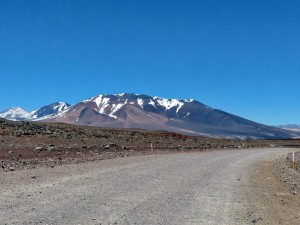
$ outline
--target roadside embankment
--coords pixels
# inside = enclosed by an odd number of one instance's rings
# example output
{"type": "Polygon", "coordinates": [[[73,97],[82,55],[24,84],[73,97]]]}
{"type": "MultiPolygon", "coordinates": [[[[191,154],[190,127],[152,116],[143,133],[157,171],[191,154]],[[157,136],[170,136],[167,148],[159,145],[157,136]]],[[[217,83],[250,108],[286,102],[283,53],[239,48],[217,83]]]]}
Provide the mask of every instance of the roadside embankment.
{"type": "Polygon", "coordinates": [[[284,224],[295,225],[300,225],[300,214],[299,210],[300,204],[300,173],[290,167],[290,163],[289,156],[291,152],[295,151],[295,149],[291,148],[286,150],[280,155],[276,154],[270,155],[259,162],[249,170],[249,175],[241,179],[242,184],[240,192],[241,192],[241,203],[245,206],[246,210],[241,207],[238,217],[244,218],[245,223],[239,223],[242,224],[250,224],[251,221],[253,224],[272,225],[280,225],[284,224]],[[250,220],[249,218],[254,218],[250,220]]]}
{"type": "Polygon", "coordinates": [[[293,152],[295,152],[294,157],[294,163],[293,161],[292,152],[287,155],[286,158],[281,158],[277,159],[275,165],[275,169],[280,178],[280,180],[284,182],[290,189],[293,194],[300,194],[300,151],[293,152]]]}

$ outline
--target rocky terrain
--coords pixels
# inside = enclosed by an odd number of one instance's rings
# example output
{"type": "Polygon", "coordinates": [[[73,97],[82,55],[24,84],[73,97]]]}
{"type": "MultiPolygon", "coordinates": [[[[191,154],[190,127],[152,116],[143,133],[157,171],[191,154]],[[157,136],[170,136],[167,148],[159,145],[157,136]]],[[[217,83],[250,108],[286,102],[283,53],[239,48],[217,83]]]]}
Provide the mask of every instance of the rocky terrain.
{"type": "MultiPolygon", "coordinates": [[[[226,224],[287,224],[298,225],[300,220],[299,208],[300,172],[290,168],[291,152],[300,147],[300,140],[235,140],[188,136],[170,132],[135,129],[119,129],[78,126],[59,123],[51,124],[36,122],[16,122],[0,119],[0,171],[3,185],[2,194],[2,215],[5,221],[19,221],[15,224],[23,224],[25,220],[29,222],[57,219],[53,224],[66,220],[66,224],[75,224],[72,222],[92,221],[87,224],[95,224],[94,220],[105,221],[116,207],[121,210],[120,215],[125,215],[118,203],[109,206],[98,204],[104,201],[108,204],[115,201],[114,197],[119,194],[132,197],[133,210],[128,213],[126,218],[115,216],[110,219],[118,221],[130,221],[139,218],[130,214],[141,215],[139,210],[151,211],[154,207],[163,206],[152,215],[158,215],[163,209],[162,218],[168,213],[173,217],[173,212],[186,206],[193,206],[184,208],[192,220],[197,219],[206,225],[212,214],[218,222],[226,220],[226,224]],[[74,207],[74,214],[59,208],[56,201],[61,198],[65,199],[64,206],[88,206],[93,205],[103,212],[110,206],[109,214],[99,219],[95,213],[85,217],[73,217],[77,215],[87,215],[78,213],[74,207]],[[136,201],[139,191],[132,193],[134,187],[151,194],[145,208],[138,207],[136,201]],[[156,190],[167,190],[156,197],[155,191],[150,193],[149,189],[153,190],[153,182],[158,180],[162,188],[156,190]],[[104,198],[95,203],[91,193],[104,198]],[[49,217],[45,217],[48,209],[55,213],[49,217]],[[110,190],[115,190],[113,194],[104,197],[100,194],[110,193],[110,190]],[[120,157],[147,155],[153,156],[124,158],[120,157]],[[72,197],[68,198],[63,190],[67,190],[72,197]],[[19,207],[27,210],[27,218],[19,207]],[[98,168],[107,167],[107,174],[98,168]],[[196,195],[188,195],[196,190],[200,192],[196,195]],[[171,159],[175,159],[179,164],[173,165],[171,159]],[[100,163],[91,161],[110,159],[100,163]],[[131,180],[124,179],[125,173],[131,180]],[[179,153],[167,156],[165,153],[179,153]],[[153,162],[160,164],[153,168],[153,162]],[[169,179],[177,185],[165,181],[169,179]],[[52,198],[60,193],[56,200],[52,198]],[[275,156],[280,156],[275,163],[275,156]],[[192,202],[185,203],[185,198],[192,202]],[[199,207],[199,202],[206,207],[199,207]],[[45,200],[48,204],[41,206],[45,200]],[[194,189],[195,185],[202,190],[194,189]],[[174,194],[168,195],[171,189],[174,194]],[[275,149],[273,147],[289,147],[275,149]],[[107,191],[101,191],[104,186],[107,191]],[[200,154],[195,153],[201,151],[205,152],[200,154]],[[195,213],[195,209],[201,210],[195,213]]],[[[124,204],[124,213],[129,208],[127,199],[124,204]]],[[[142,218],[153,222],[156,217],[142,218]]],[[[174,224],[183,224],[183,221],[173,220],[174,224]]],[[[296,157],[299,166],[299,152],[296,157]]],[[[147,196],[144,192],[141,196],[147,196]]]]}
{"type": "Polygon", "coordinates": [[[260,147],[281,146],[300,146],[300,140],[235,140],[219,139],[200,137],[192,137],[170,132],[156,131],[150,131],[138,129],[118,129],[91,127],[62,124],[50,124],[34,122],[16,122],[0,119],[0,165],[3,171],[10,171],[39,166],[52,166],[68,163],[89,161],[136,155],[192,151],[207,151],[213,149],[220,149],[235,148],[233,149],[260,147]]]}
{"type": "Polygon", "coordinates": [[[285,183],[289,188],[293,194],[299,194],[300,192],[300,150],[299,152],[295,152],[295,160],[293,164],[292,157],[292,153],[289,153],[286,158],[278,158],[275,164],[277,173],[280,177],[281,181],[285,183]]]}
{"type": "Polygon", "coordinates": [[[249,222],[239,224],[250,224],[250,220],[254,224],[283,224],[300,225],[300,214],[299,210],[300,204],[300,173],[290,167],[290,153],[296,150],[294,147],[290,149],[286,149],[287,153],[274,157],[265,158],[259,163],[253,165],[252,170],[249,170],[247,175],[241,179],[241,188],[239,192],[241,197],[241,203],[247,207],[241,212],[237,213],[237,218],[244,220],[249,222]],[[249,215],[254,215],[256,216],[249,220],[249,215]]]}

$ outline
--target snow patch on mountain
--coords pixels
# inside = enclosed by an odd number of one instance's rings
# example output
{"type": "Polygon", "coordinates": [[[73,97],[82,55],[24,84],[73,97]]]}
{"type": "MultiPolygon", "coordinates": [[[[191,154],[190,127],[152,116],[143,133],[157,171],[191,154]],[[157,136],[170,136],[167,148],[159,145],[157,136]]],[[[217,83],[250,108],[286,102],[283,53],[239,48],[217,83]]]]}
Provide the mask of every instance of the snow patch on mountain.
{"type": "Polygon", "coordinates": [[[124,105],[129,104],[138,106],[144,109],[146,105],[150,105],[157,109],[157,106],[160,106],[164,108],[164,111],[167,111],[175,107],[176,113],[177,115],[180,110],[186,103],[190,103],[196,101],[193,99],[186,99],[182,100],[174,99],[169,99],[158,97],[159,96],[152,97],[139,94],[130,94],[123,93],[119,94],[101,95],[82,101],[85,103],[94,102],[97,106],[99,108],[94,110],[102,114],[107,115],[113,118],[118,119],[115,115],[124,105]]]}
{"type": "Polygon", "coordinates": [[[156,108],[155,103],[151,98],[150,101],[148,104],[151,105],[156,108]]]}
{"type": "Polygon", "coordinates": [[[185,103],[181,101],[176,99],[168,99],[156,97],[152,98],[155,99],[159,105],[160,105],[166,109],[164,110],[168,110],[174,107],[178,107],[177,108],[176,112],[177,114],[180,109],[184,104],[185,103]]]}
{"type": "Polygon", "coordinates": [[[36,114],[38,110],[35,110],[31,112],[26,116],[26,118],[35,119],[37,118],[37,115],[36,114]]]}
{"type": "MultiPolygon", "coordinates": [[[[95,102],[98,108],[99,109],[93,109],[96,111],[104,115],[110,116],[111,117],[115,119],[119,119],[114,114],[125,105],[128,103],[128,99],[125,100],[125,101],[118,103],[112,103],[112,99],[107,95],[100,95],[98,96],[84,101],[82,101],[86,103],[91,102],[95,102]]],[[[117,96],[121,97],[125,95],[126,94],[119,94],[117,95],[111,95],[116,97],[117,96]]]]}
{"type": "Polygon", "coordinates": [[[100,96],[93,101],[97,104],[97,106],[100,108],[104,108],[108,106],[110,101],[110,98],[107,98],[101,95],[102,96],[100,96]]]}
{"type": "Polygon", "coordinates": [[[64,110],[70,106],[68,105],[64,102],[59,102],[59,104],[58,105],[53,107],[53,109],[59,113],[60,112],[64,110]]]}
{"type": "Polygon", "coordinates": [[[113,96],[120,96],[121,97],[125,95],[127,93],[119,93],[121,94],[116,94],[113,96]]]}
{"type": "Polygon", "coordinates": [[[286,125],[279,125],[278,127],[286,130],[295,131],[300,131],[300,124],[288,124],[286,125]]]}
{"type": "Polygon", "coordinates": [[[195,101],[194,99],[187,99],[183,100],[184,102],[189,103],[195,101]]]}
{"type": "Polygon", "coordinates": [[[56,115],[68,109],[70,105],[64,102],[57,102],[49,105],[44,106],[39,109],[33,111],[29,113],[26,117],[29,120],[38,120],[39,118],[43,118],[47,116],[49,117],[51,115],[56,115]]]}
{"type": "Polygon", "coordinates": [[[102,114],[107,115],[106,110],[110,105],[109,102],[110,104],[110,98],[104,96],[104,95],[100,95],[98,96],[84,101],[85,103],[90,102],[95,102],[98,108],[99,109],[94,108],[94,110],[102,114]]]}
{"type": "Polygon", "coordinates": [[[139,98],[137,99],[138,105],[140,105],[142,109],[144,106],[144,100],[139,98]]]}
{"type": "Polygon", "coordinates": [[[112,109],[110,114],[108,114],[109,116],[114,118],[117,119],[118,117],[114,115],[115,113],[125,105],[127,104],[127,98],[126,101],[124,103],[112,104],[112,109]]]}
{"type": "Polygon", "coordinates": [[[20,107],[12,107],[10,108],[5,110],[1,112],[0,111],[0,116],[1,118],[5,118],[11,120],[20,120],[22,118],[26,118],[26,117],[28,114],[28,112],[22,108],[20,107]]]}

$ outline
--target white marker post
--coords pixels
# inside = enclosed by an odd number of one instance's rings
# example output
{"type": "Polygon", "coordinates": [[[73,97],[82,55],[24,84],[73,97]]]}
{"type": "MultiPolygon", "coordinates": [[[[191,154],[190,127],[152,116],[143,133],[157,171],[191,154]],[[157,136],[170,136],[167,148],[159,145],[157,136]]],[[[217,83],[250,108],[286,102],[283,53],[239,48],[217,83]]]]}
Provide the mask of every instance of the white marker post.
{"type": "Polygon", "coordinates": [[[295,168],[295,152],[293,150],[292,157],[292,164],[294,170],[295,168]]]}
{"type": "Polygon", "coordinates": [[[153,151],[153,146],[152,142],[150,143],[151,147],[151,151],[153,151]]]}

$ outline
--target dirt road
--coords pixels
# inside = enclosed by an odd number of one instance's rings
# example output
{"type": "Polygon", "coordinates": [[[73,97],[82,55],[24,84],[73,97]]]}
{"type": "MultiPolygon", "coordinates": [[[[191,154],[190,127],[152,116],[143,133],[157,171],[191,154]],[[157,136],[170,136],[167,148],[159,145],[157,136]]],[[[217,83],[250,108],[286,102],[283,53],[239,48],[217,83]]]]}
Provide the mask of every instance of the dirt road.
{"type": "MultiPolygon", "coordinates": [[[[132,224],[201,224],[205,225],[214,224],[218,225],[247,224],[269,224],[260,209],[255,202],[256,191],[261,191],[258,180],[252,183],[254,173],[258,171],[260,163],[291,151],[287,149],[250,149],[248,150],[227,150],[198,153],[184,153],[135,157],[124,158],[87,163],[67,165],[51,168],[40,168],[33,170],[18,171],[0,174],[0,224],[132,224]]],[[[300,224],[296,216],[289,224],[300,224]]],[[[263,199],[263,195],[258,195],[263,199]]],[[[269,213],[267,209],[264,213],[269,213]]]]}

